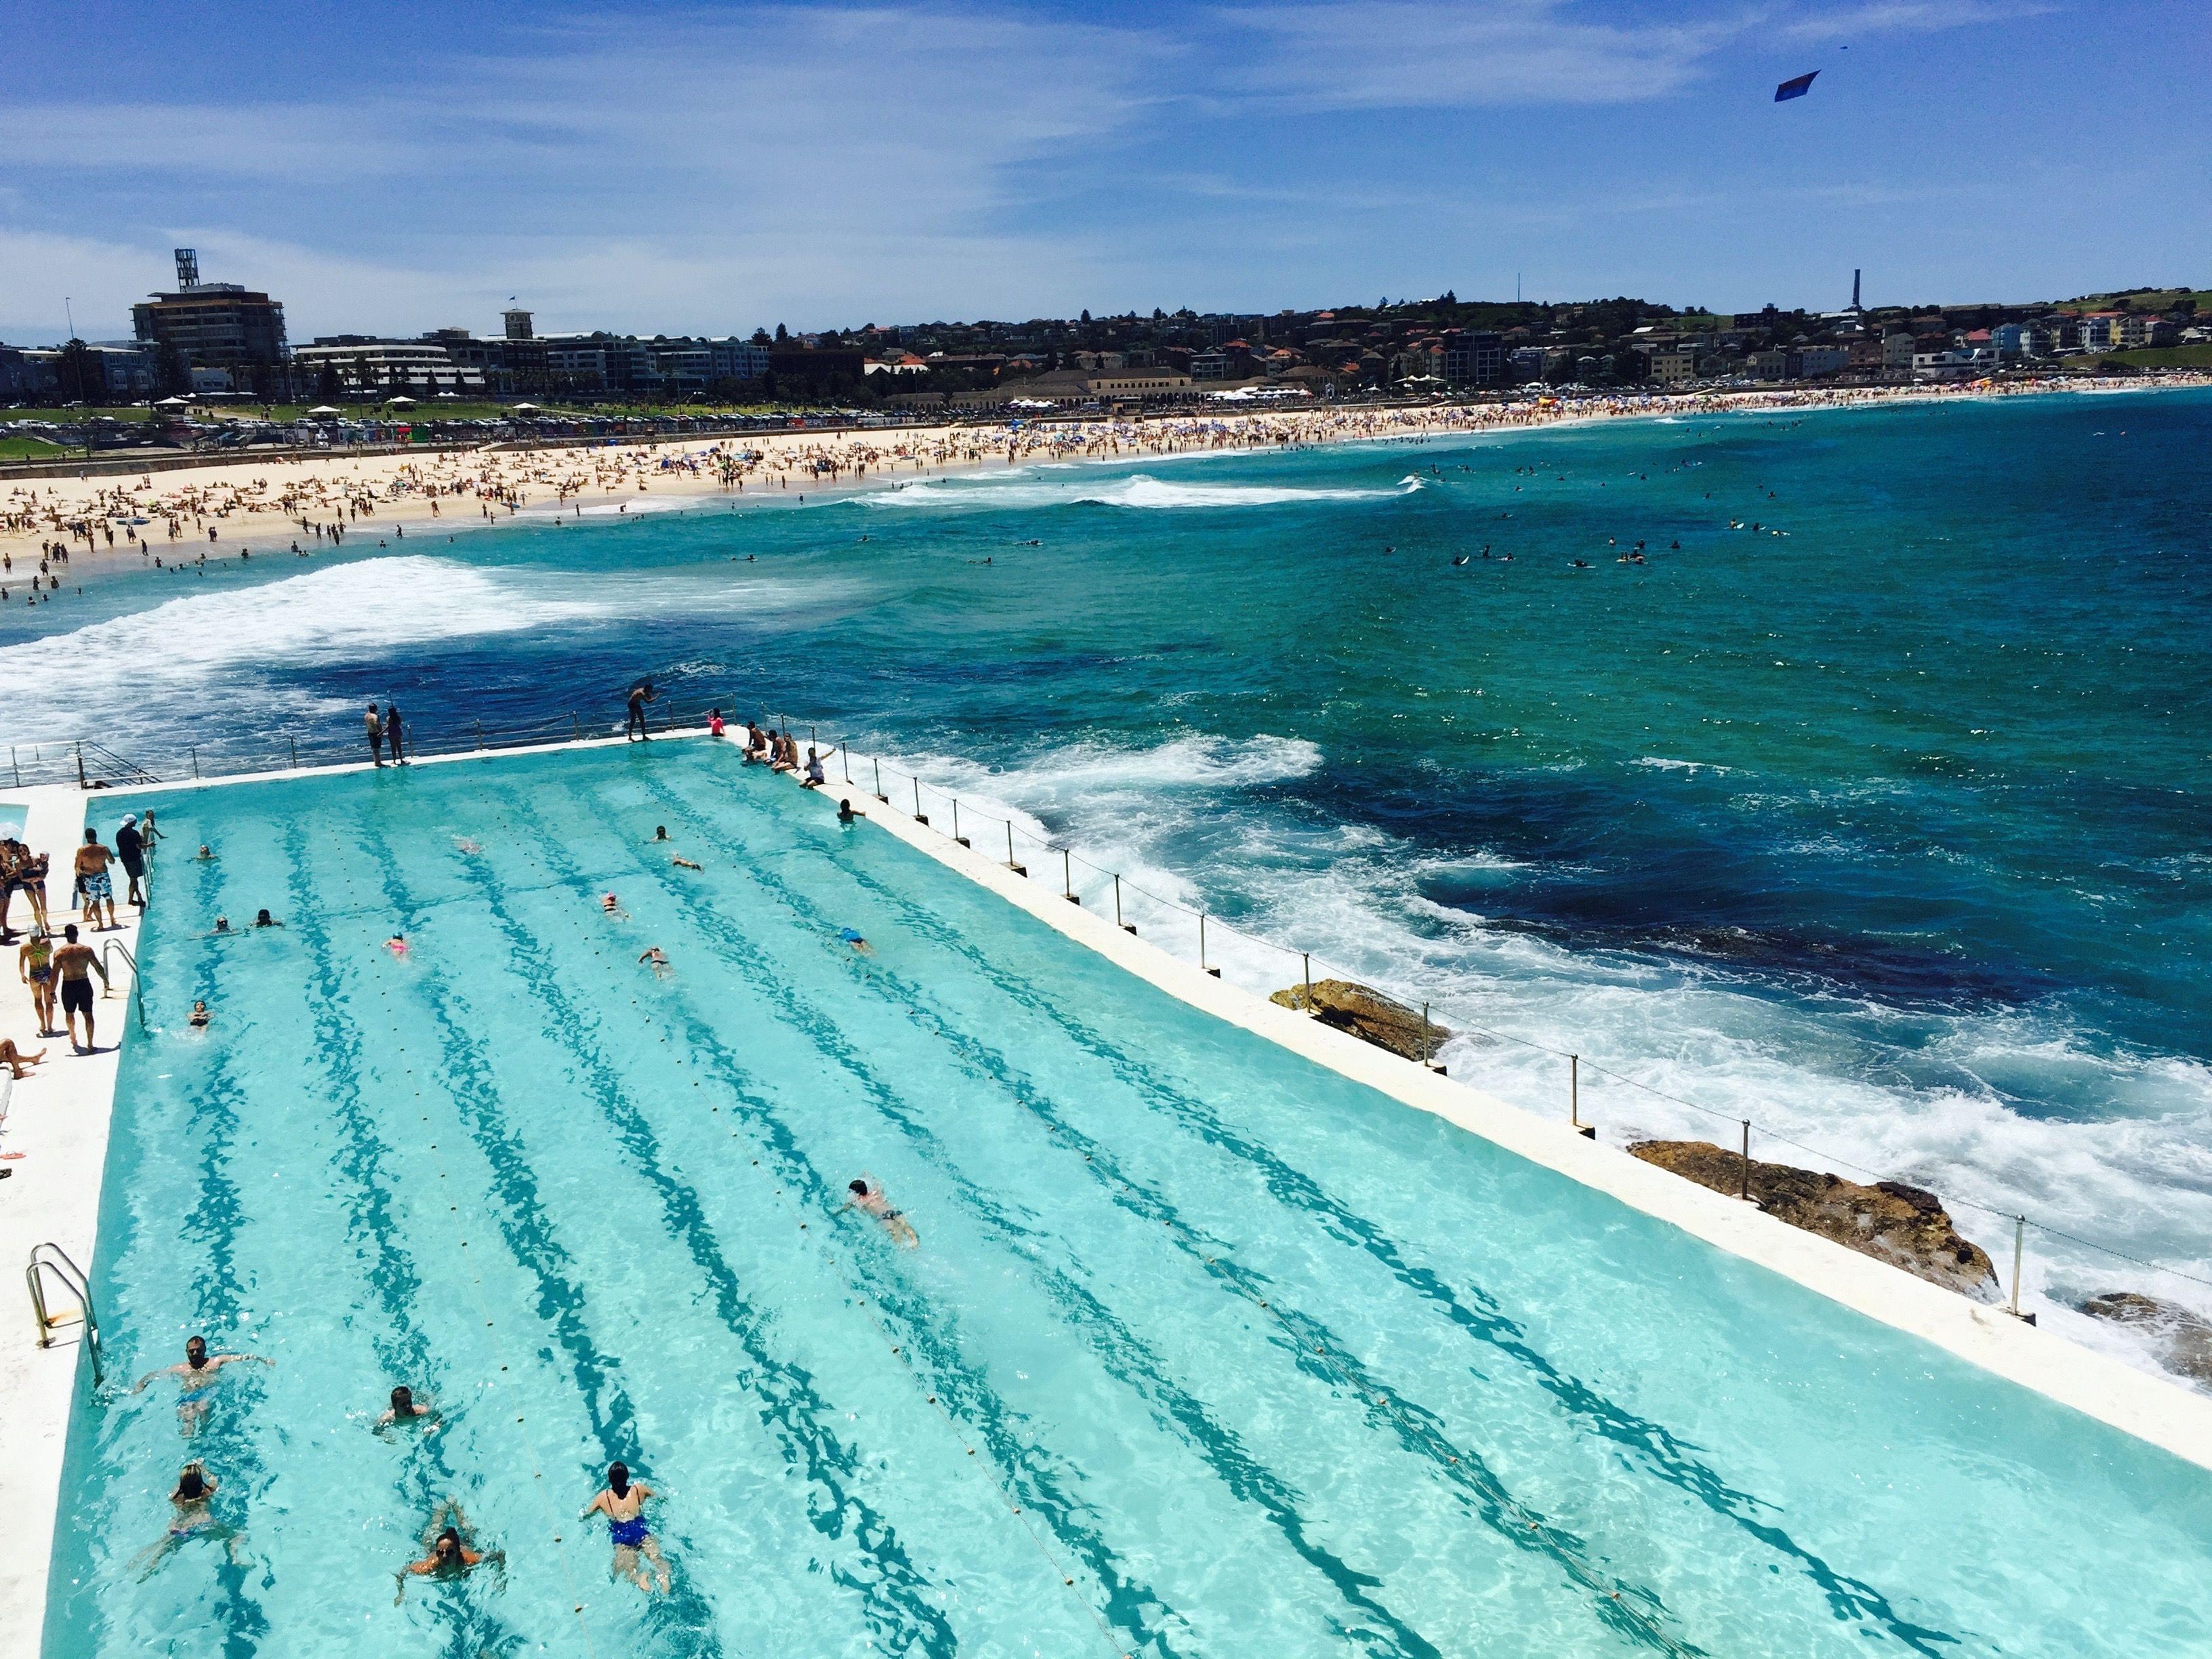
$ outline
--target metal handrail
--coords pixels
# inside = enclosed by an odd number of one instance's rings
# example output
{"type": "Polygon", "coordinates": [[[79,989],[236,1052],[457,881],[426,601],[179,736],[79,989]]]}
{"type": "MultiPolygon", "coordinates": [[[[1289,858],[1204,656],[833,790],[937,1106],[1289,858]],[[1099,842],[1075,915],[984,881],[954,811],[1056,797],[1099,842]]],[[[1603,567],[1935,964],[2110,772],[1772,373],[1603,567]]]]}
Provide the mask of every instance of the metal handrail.
{"type": "Polygon", "coordinates": [[[119,952],[131,970],[132,996],[137,1007],[139,1027],[143,1031],[148,1029],[140,978],[135,958],[126,945],[118,939],[109,939],[102,941],[100,957],[103,981],[103,998],[112,996],[112,984],[107,972],[110,951],[119,952]]]}
{"type": "Polygon", "coordinates": [[[43,1349],[53,1346],[53,1330],[75,1320],[84,1330],[82,1344],[90,1354],[95,1387],[103,1381],[99,1322],[86,1273],[58,1244],[47,1241],[33,1247],[24,1271],[37,1326],[39,1346],[43,1349]],[[50,1273],[78,1298],[77,1309],[51,1313],[45,1296],[43,1274],[50,1273]]]}

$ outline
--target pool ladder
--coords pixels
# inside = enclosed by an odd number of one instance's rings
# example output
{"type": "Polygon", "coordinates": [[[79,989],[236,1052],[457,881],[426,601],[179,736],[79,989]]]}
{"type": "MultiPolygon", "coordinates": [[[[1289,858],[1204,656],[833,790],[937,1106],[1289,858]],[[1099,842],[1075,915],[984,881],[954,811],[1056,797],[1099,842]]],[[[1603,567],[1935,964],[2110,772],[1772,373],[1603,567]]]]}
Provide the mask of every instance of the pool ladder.
{"type": "Polygon", "coordinates": [[[82,1343],[89,1354],[96,1388],[103,1380],[99,1322],[86,1274],[58,1245],[50,1242],[33,1246],[25,1272],[41,1349],[52,1346],[56,1330],[71,1324],[81,1325],[83,1334],[82,1343]],[[51,1309],[46,1297],[46,1282],[48,1275],[77,1298],[75,1308],[51,1309]]]}
{"type": "Polygon", "coordinates": [[[136,1008],[139,1029],[143,1031],[148,1028],[137,963],[130,950],[120,940],[108,939],[102,943],[100,958],[103,972],[103,996],[112,995],[112,981],[106,971],[110,963],[110,952],[119,953],[131,970],[132,995],[136,1008]]]}

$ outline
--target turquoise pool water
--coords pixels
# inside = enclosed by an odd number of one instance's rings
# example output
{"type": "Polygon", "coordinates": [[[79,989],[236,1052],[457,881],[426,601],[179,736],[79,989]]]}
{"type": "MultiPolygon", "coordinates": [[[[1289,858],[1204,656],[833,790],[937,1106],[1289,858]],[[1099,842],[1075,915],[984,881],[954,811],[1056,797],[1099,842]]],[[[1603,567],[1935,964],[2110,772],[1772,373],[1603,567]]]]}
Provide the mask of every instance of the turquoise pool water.
{"type": "Polygon", "coordinates": [[[2212,1478],[1176,1003],[877,831],[700,742],[151,796],[176,848],[210,842],[216,862],[167,856],[143,944],[153,1031],[125,1050],[95,1273],[118,1376],[174,1362],[189,1332],[273,1359],[226,1373],[188,1444],[170,1385],[78,1402],[46,1634],[47,1654],[982,1655],[2133,1655],[2202,1650],[2212,1478]],[[675,1571],[666,1599],[610,1581],[605,1529],[574,1519],[614,1456],[666,1495],[650,1510],[675,1571]],[[434,1503],[454,1496],[505,1575],[392,1593],[434,1503]],[[167,1524],[167,1492],[188,1455],[206,1461],[240,1553],[192,1540],[141,1583],[129,1564],[167,1524]],[[837,1207],[848,1178],[874,1175],[921,1233],[914,1251],[837,1207]],[[443,1431],[380,1439],[370,1422],[403,1381],[439,1405],[443,1431]],[[210,937],[266,905],[283,928],[210,937]]]}

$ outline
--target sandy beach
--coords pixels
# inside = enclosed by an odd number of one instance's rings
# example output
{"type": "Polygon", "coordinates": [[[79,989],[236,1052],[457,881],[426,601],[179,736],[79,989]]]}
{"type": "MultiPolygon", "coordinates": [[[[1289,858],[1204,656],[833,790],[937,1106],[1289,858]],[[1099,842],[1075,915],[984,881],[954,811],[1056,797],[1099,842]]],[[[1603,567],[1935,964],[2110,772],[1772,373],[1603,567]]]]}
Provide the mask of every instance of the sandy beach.
{"type": "MultiPolygon", "coordinates": [[[[1953,398],[2146,389],[2142,380],[2071,380],[1936,387],[1810,387],[1666,396],[1637,395],[1380,409],[1332,407],[821,433],[765,434],[734,438],[520,449],[495,447],[427,453],[251,459],[149,474],[23,480],[0,488],[0,602],[29,605],[67,602],[76,578],[120,556],[167,567],[254,557],[306,558],[373,539],[380,547],[530,517],[550,520],[657,510],[703,498],[801,500],[808,494],[890,486],[920,477],[1041,462],[1128,459],[1534,428],[1604,421],[1751,410],[1804,410],[1953,398]]],[[[2212,385],[2212,375],[2157,381],[2162,386],[2212,385]]]]}

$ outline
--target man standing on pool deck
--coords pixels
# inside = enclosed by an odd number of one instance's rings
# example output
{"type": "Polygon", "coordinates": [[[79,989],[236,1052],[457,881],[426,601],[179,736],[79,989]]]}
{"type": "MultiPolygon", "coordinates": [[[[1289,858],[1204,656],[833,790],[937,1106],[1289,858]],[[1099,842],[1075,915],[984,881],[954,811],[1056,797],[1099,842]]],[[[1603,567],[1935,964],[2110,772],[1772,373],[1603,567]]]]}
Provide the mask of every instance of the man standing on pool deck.
{"type": "Polygon", "coordinates": [[[143,1392],[155,1379],[173,1376],[179,1381],[182,1389],[177,1407],[180,1428],[187,1437],[196,1432],[205,1415],[218,1372],[226,1365],[249,1361],[272,1367],[273,1362],[258,1355],[241,1353],[209,1354],[205,1338],[196,1335],[187,1340],[185,1363],[150,1371],[133,1386],[132,1394],[143,1392]]]}
{"type": "Polygon", "coordinates": [[[137,814],[127,814],[116,832],[115,853],[128,878],[127,902],[143,910],[146,902],[142,884],[145,873],[144,840],[138,828],[137,814]]]}
{"type": "Polygon", "coordinates": [[[98,971],[104,985],[109,983],[104,968],[91,948],[80,943],[76,924],[65,925],[64,944],[52,953],[52,968],[58,981],[65,1024],[74,1050],[81,1054],[94,1052],[94,1023],[89,975],[98,971]],[[76,1037],[76,1020],[82,1014],[86,1031],[81,1045],[76,1037]]]}
{"type": "Polygon", "coordinates": [[[383,727],[377,705],[372,701],[368,706],[364,720],[365,734],[372,753],[373,763],[380,769],[383,764],[383,727]]]}
{"type": "Polygon", "coordinates": [[[642,1502],[655,1493],[642,1483],[631,1483],[628,1467],[618,1460],[610,1466],[607,1486],[579,1513],[581,1520],[596,1511],[605,1514],[610,1522],[610,1538],[613,1546],[612,1576],[628,1576],[641,1590],[652,1591],[641,1556],[654,1568],[660,1594],[670,1590],[670,1575],[659,1547],[641,1515],[642,1502]]]}
{"type": "Polygon", "coordinates": [[[82,896],[83,923],[89,927],[97,924],[99,908],[104,902],[107,918],[107,931],[118,928],[108,866],[115,854],[99,841],[97,830],[88,825],[85,830],[84,843],[75,854],[75,870],[82,896]]]}
{"type": "Polygon", "coordinates": [[[639,740],[650,740],[647,728],[647,706],[657,698],[652,682],[648,678],[632,688],[628,696],[625,735],[627,740],[634,729],[639,740]]]}

